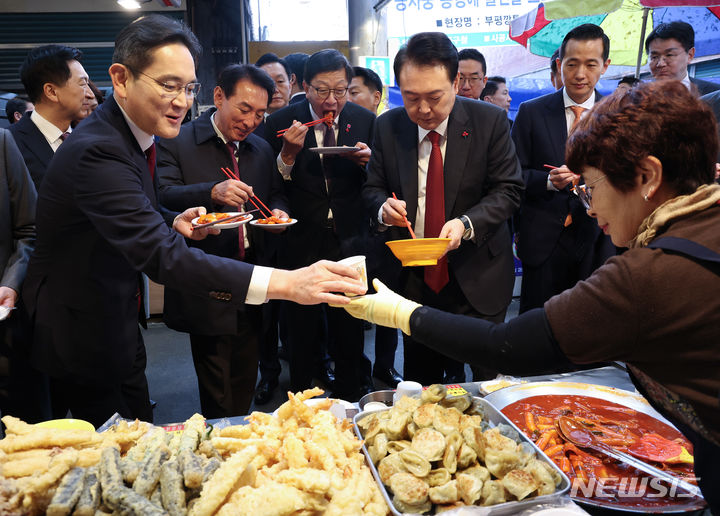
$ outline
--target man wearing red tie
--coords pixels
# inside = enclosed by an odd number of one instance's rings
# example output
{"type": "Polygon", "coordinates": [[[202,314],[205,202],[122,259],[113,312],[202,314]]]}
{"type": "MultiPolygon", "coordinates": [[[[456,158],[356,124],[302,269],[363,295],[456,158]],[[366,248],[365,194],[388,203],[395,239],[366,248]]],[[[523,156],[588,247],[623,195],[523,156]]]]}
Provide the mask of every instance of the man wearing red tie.
{"type": "Polygon", "coordinates": [[[560,49],[557,64],[561,71],[564,87],[557,91],[521,104],[512,131],[526,186],[526,192],[517,219],[516,230],[519,254],[523,267],[520,313],[540,307],[551,297],[573,286],[578,281],[586,278],[616,250],[608,237],[603,235],[595,221],[587,215],[580,201],[570,190],[579,177],[565,166],[565,143],[568,135],[580,119],[601,97],[595,90],[596,84],[609,65],[609,40],[600,27],[592,24],[584,24],[573,29],[566,35],[560,49]]]}
{"type": "MultiPolygon", "coordinates": [[[[364,200],[381,232],[390,240],[409,238],[403,217],[407,216],[418,237],[450,237],[446,255],[435,266],[403,269],[401,280],[403,295],[423,304],[498,322],[503,321],[511,297],[514,278],[510,236],[507,222],[519,204],[523,186],[520,168],[510,136],[505,112],[495,106],[458,97],[458,52],[443,33],[420,33],[412,37],[395,57],[394,68],[405,106],[391,110],[377,120],[367,182],[363,191],[364,200]]],[[[444,381],[443,371],[457,371],[459,365],[405,336],[404,345],[404,378],[427,384],[444,381]]]]}
{"type": "MultiPolygon", "coordinates": [[[[255,195],[268,205],[274,216],[287,217],[287,202],[283,193],[281,176],[273,172],[274,158],[271,148],[264,139],[253,133],[269,105],[275,85],[266,72],[255,65],[229,65],[220,72],[213,96],[215,107],[206,111],[198,118],[182,127],[177,138],[161,139],[158,144],[158,179],[161,204],[170,210],[181,211],[194,206],[204,206],[208,212],[242,211],[244,206],[252,207],[248,198],[255,195]],[[230,169],[241,180],[227,179],[221,168],[230,169]]],[[[257,374],[258,338],[262,322],[261,307],[249,305],[237,306],[206,295],[190,293],[166,286],[164,298],[164,320],[170,328],[189,333],[193,360],[198,380],[202,413],[209,419],[249,413],[257,374]]],[[[206,253],[269,266],[267,248],[275,244],[271,230],[242,225],[237,229],[223,230],[219,235],[199,241],[187,240],[188,245],[202,250],[206,253]]]]}

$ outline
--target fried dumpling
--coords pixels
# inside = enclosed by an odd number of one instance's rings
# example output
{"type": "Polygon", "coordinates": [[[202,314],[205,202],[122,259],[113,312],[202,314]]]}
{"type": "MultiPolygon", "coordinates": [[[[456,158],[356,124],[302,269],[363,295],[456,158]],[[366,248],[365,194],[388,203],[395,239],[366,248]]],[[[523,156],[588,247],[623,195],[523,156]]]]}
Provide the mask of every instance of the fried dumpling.
{"type": "Polygon", "coordinates": [[[384,485],[388,485],[390,478],[394,475],[400,472],[406,472],[407,470],[401,457],[397,453],[388,455],[379,462],[377,467],[380,478],[384,485]]]}
{"type": "Polygon", "coordinates": [[[447,390],[445,386],[441,384],[433,384],[423,391],[421,395],[421,399],[422,403],[436,403],[440,402],[445,399],[447,394],[447,390]]]}
{"type": "Polygon", "coordinates": [[[416,433],[412,440],[411,448],[421,454],[429,461],[437,461],[443,458],[443,453],[446,446],[446,440],[444,435],[440,432],[431,428],[421,428],[416,433]]]}
{"type": "Polygon", "coordinates": [[[519,500],[522,500],[537,489],[538,485],[532,475],[526,471],[518,469],[508,472],[502,479],[502,484],[507,490],[509,492],[519,500]]]}
{"type": "Polygon", "coordinates": [[[432,426],[434,414],[436,409],[437,405],[428,403],[429,404],[424,404],[417,408],[413,413],[413,421],[419,428],[428,427],[432,426]]]}
{"type": "Polygon", "coordinates": [[[498,480],[490,480],[483,483],[481,498],[482,502],[482,505],[487,506],[503,503],[507,501],[507,495],[504,485],[498,480]]]}
{"type": "Polygon", "coordinates": [[[456,481],[453,480],[440,486],[430,487],[429,492],[429,497],[432,502],[436,504],[446,504],[453,503],[459,500],[459,496],[456,481]]]}
{"type": "Polygon", "coordinates": [[[431,471],[431,464],[424,456],[411,449],[407,449],[397,453],[397,454],[401,459],[406,470],[407,471],[418,477],[425,477],[431,471]]]}
{"type": "Polygon", "coordinates": [[[455,479],[459,496],[465,504],[470,505],[474,504],[481,498],[482,494],[483,482],[476,477],[462,473],[456,475],[455,479]]]}
{"type": "Polygon", "coordinates": [[[402,472],[394,475],[390,478],[389,486],[393,493],[395,499],[409,505],[416,505],[423,504],[428,500],[429,490],[427,483],[411,474],[402,472]]]}
{"type": "Polygon", "coordinates": [[[425,481],[432,487],[443,485],[451,480],[451,474],[444,468],[439,468],[430,471],[428,475],[425,477],[425,481]]]}

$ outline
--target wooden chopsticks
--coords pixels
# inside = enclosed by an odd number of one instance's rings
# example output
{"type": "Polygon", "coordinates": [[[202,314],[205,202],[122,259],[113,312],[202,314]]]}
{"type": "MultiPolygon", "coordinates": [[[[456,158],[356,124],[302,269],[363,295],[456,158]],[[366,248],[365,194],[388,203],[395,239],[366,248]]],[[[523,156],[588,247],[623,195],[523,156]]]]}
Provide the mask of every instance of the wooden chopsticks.
{"type": "MultiPolygon", "coordinates": [[[[272,212],[255,194],[253,197],[249,197],[250,202],[256,207],[258,211],[262,214],[263,218],[268,218],[272,216],[272,212]],[[266,215],[262,208],[254,201],[257,200],[267,212],[268,214],[266,215]]],[[[221,167],[221,170],[229,179],[240,180],[233,172],[233,171],[227,168],[221,167]]]]}
{"type": "MultiPolygon", "coordinates": [[[[330,113],[324,117],[320,119],[309,122],[302,124],[303,125],[309,127],[323,123],[331,122],[334,118],[334,113],[330,113]]],[[[277,131],[277,137],[282,137],[287,131],[292,128],[287,128],[282,130],[277,131]]]]}
{"type": "MultiPolygon", "coordinates": [[[[403,216],[404,221],[409,231],[412,238],[412,239],[416,239],[416,236],[406,216],[403,216]]],[[[394,200],[398,200],[395,193],[393,191],[392,193],[394,200]]]]}

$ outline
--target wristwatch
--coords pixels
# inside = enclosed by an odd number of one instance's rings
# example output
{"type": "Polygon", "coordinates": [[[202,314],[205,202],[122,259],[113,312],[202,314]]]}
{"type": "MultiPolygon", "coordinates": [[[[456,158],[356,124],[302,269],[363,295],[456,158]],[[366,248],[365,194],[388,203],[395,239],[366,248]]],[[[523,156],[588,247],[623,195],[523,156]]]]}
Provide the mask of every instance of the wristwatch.
{"type": "Polygon", "coordinates": [[[470,239],[472,231],[472,226],[469,217],[466,216],[468,215],[463,215],[458,219],[463,223],[464,229],[463,237],[462,235],[463,240],[467,240],[470,239]]]}

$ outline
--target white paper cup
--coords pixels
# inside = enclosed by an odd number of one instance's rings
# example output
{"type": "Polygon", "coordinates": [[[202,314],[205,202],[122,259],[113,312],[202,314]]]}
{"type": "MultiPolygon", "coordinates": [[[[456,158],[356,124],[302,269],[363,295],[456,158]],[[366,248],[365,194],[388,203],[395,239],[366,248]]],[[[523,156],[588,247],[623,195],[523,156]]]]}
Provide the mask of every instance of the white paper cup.
{"type": "MultiPolygon", "coordinates": [[[[349,257],[339,261],[338,263],[351,267],[358,271],[360,273],[363,284],[366,289],[368,288],[368,284],[366,266],[366,257],[363,255],[359,255],[357,256],[349,257]]],[[[347,296],[354,296],[357,294],[346,293],[347,296]]]]}
{"type": "Polygon", "coordinates": [[[398,382],[395,394],[393,396],[393,404],[403,396],[419,398],[422,393],[422,386],[420,383],[412,381],[403,381],[399,383],[398,382]]]}

